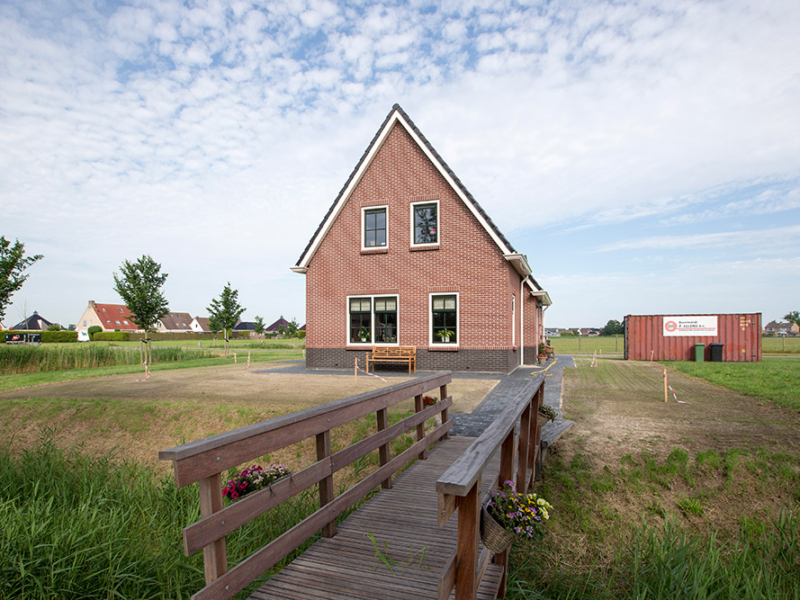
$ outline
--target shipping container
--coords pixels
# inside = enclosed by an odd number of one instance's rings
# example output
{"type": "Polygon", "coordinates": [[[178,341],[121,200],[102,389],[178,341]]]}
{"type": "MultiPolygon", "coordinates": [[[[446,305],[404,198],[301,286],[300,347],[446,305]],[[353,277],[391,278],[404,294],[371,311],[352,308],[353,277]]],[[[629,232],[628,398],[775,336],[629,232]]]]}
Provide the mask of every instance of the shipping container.
{"type": "Polygon", "coordinates": [[[625,339],[624,356],[626,360],[687,361],[701,360],[708,361],[712,358],[711,344],[722,344],[722,349],[716,348],[713,356],[716,360],[721,356],[722,362],[760,362],[762,358],[762,344],[761,313],[746,314],[656,315],[629,315],[625,317],[625,339]]]}

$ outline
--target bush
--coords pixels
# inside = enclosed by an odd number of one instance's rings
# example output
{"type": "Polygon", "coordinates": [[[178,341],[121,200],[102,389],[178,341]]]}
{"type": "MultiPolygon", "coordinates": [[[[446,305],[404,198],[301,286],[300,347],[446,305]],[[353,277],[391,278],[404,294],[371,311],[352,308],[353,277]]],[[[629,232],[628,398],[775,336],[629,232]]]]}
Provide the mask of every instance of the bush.
{"type": "Polygon", "coordinates": [[[94,335],[103,331],[101,326],[90,326],[87,331],[87,332],[90,337],[90,339],[94,339],[94,335]]]}
{"type": "Polygon", "coordinates": [[[113,331],[115,332],[101,332],[95,333],[92,337],[92,341],[129,341],[130,337],[130,332],[113,331]]]}
{"type": "Polygon", "coordinates": [[[304,330],[298,330],[296,336],[297,338],[301,339],[305,339],[306,335],[306,331],[304,330]]]}
{"type": "Polygon", "coordinates": [[[42,331],[41,338],[43,343],[64,343],[77,342],[77,331],[60,330],[62,331],[42,331]]]}
{"type": "Polygon", "coordinates": [[[45,329],[48,331],[59,331],[62,329],[60,324],[56,323],[52,323],[45,329]]]}

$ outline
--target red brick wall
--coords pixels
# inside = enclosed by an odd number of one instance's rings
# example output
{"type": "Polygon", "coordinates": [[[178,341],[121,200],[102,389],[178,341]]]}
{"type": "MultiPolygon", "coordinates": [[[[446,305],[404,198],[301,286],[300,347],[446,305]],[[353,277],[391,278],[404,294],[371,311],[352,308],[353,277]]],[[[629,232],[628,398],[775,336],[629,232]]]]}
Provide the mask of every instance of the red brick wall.
{"type": "MultiPolygon", "coordinates": [[[[429,292],[459,292],[459,349],[512,350],[511,294],[519,295],[519,276],[504,258],[499,248],[401,125],[396,123],[310,262],[307,274],[307,345],[308,349],[345,348],[348,334],[346,297],[355,295],[398,294],[398,344],[429,349],[429,292]],[[439,200],[439,247],[434,250],[411,250],[411,203],[431,199],[439,200]],[[361,207],[388,204],[388,247],[383,251],[369,253],[361,251],[361,207]]],[[[519,345],[520,306],[517,298],[517,341],[519,345]]],[[[528,346],[534,330],[526,325],[526,341],[528,346]]]]}

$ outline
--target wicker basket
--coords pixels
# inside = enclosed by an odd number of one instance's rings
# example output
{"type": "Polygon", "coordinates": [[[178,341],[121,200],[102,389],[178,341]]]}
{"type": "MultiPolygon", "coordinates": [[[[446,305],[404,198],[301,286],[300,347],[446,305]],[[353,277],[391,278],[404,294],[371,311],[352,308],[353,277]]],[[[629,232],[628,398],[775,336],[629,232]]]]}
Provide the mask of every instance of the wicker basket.
{"type": "Polygon", "coordinates": [[[488,511],[485,505],[482,508],[480,529],[482,542],[485,547],[497,554],[507,550],[513,543],[515,539],[515,534],[504,529],[494,518],[488,511]]]}

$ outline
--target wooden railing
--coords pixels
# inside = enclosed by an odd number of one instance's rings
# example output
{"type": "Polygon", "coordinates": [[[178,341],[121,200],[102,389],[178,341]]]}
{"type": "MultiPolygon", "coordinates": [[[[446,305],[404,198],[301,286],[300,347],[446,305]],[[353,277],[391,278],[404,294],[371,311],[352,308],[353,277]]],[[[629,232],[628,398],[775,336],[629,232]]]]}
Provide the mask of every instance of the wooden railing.
{"type": "Polygon", "coordinates": [[[484,471],[496,452],[500,450],[500,472],[492,481],[489,490],[496,488],[505,481],[515,481],[517,491],[526,493],[538,469],[541,440],[541,427],[545,418],[538,418],[538,407],[544,402],[544,383],[542,378],[527,383],[502,413],[485,431],[451,466],[437,481],[439,500],[439,527],[445,524],[458,509],[458,538],[456,551],[440,574],[438,599],[447,599],[455,585],[455,600],[473,600],[490,560],[505,567],[497,597],[504,597],[508,559],[508,551],[495,555],[485,547],[479,555],[479,532],[481,505],[482,501],[479,492],[484,471]],[[519,437],[515,434],[519,422],[519,437]],[[516,477],[513,469],[516,461],[516,477]]]}
{"type": "Polygon", "coordinates": [[[447,395],[447,385],[451,380],[451,373],[445,371],[276,418],[159,452],[159,459],[172,461],[177,487],[199,482],[201,519],[183,529],[184,547],[187,556],[203,549],[206,586],[191,597],[196,600],[229,599],[319,531],[326,537],[335,536],[335,518],[379,485],[389,489],[392,475],[415,458],[424,459],[426,449],[441,438],[448,437],[452,424],[447,415],[453,399],[447,395]],[[226,470],[311,437],[316,437],[317,462],[265,489],[255,492],[228,506],[223,506],[222,475],[226,470]],[[286,500],[316,484],[319,491],[320,509],[232,568],[228,569],[225,536],[286,500]],[[331,429],[372,413],[377,415],[377,433],[335,453],[331,453],[331,429]],[[333,487],[333,474],[377,448],[381,467],[336,497],[333,487]],[[388,424],[388,408],[413,397],[415,401],[415,413],[393,425],[388,424]],[[416,429],[416,442],[394,458],[390,458],[390,441],[412,429],[416,429]],[[423,394],[440,387],[440,401],[433,406],[423,407],[423,394]],[[442,414],[442,424],[425,436],[425,420],[442,414]]]}

